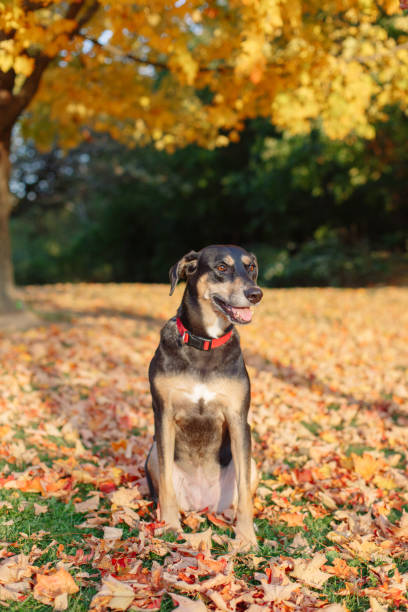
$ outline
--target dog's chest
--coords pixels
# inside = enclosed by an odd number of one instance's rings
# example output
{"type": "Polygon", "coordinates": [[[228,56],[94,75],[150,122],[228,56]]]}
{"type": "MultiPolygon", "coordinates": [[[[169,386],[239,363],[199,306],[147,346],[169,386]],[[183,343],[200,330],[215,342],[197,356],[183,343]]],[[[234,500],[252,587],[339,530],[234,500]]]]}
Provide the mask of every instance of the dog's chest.
{"type": "Polygon", "coordinates": [[[176,375],[162,375],[156,378],[155,384],[164,404],[164,408],[171,411],[172,416],[177,423],[180,419],[200,417],[204,418],[209,417],[224,420],[225,410],[240,410],[245,393],[245,381],[215,376],[206,380],[194,376],[176,375]]]}

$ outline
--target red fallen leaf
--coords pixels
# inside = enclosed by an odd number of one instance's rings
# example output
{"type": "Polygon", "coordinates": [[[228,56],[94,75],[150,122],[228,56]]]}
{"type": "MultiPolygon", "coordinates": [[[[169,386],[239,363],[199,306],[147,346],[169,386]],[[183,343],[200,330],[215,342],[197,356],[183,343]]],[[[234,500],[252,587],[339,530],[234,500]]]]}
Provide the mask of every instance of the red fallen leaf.
{"type": "Polygon", "coordinates": [[[301,470],[297,468],[294,472],[299,483],[310,483],[314,482],[314,479],[313,474],[311,469],[306,468],[301,470]]]}
{"type": "Polygon", "coordinates": [[[408,10],[408,0],[400,0],[400,9],[403,10],[408,10]]]}
{"type": "Polygon", "coordinates": [[[108,481],[101,483],[99,486],[99,490],[103,492],[104,493],[110,493],[116,490],[117,489],[117,485],[112,481],[108,481]]]}
{"type": "Polygon", "coordinates": [[[156,529],[157,529],[164,526],[165,525],[164,521],[160,521],[160,522],[147,523],[149,524],[145,525],[145,529],[152,535],[154,535],[156,529]]]}
{"type": "Polygon", "coordinates": [[[185,582],[189,584],[194,584],[195,582],[195,577],[190,575],[190,576],[183,572],[179,572],[178,577],[185,582]]]}
{"type": "Polygon", "coordinates": [[[0,486],[4,486],[7,483],[15,480],[14,476],[11,475],[5,478],[0,478],[0,486]]]}
{"type": "Polygon", "coordinates": [[[229,528],[232,526],[231,525],[222,519],[218,517],[211,513],[207,514],[208,519],[214,524],[219,527],[225,528],[229,528]]]}

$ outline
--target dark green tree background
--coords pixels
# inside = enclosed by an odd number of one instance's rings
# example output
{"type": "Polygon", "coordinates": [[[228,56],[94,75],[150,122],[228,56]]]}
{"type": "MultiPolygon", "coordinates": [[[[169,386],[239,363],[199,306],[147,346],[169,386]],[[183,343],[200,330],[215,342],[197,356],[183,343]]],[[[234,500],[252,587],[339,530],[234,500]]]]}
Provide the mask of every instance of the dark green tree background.
{"type": "Polygon", "coordinates": [[[307,136],[284,138],[262,119],[248,123],[240,142],[212,151],[190,146],[171,155],[148,148],[129,150],[105,136],[93,136],[78,148],[65,155],[57,148],[42,156],[28,143],[18,143],[12,189],[21,202],[14,212],[12,227],[16,276],[18,283],[41,283],[61,281],[116,281],[166,282],[168,267],[186,251],[213,243],[239,243],[255,251],[260,259],[263,283],[272,286],[311,285],[354,285],[383,282],[405,273],[408,220],[407,151],[408,121],[395,110],[389,122],[378,126],[376,139],[369,141],[353,138],[346,142],[328,141],[317,129],[307,136]]]}

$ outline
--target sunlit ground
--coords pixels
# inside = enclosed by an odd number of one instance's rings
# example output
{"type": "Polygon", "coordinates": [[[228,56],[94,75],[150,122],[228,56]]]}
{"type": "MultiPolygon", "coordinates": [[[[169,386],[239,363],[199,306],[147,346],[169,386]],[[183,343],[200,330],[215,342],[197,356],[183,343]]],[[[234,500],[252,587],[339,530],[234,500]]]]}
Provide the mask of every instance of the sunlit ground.
{"type": "Polygon", "coordinates": [[[243,610],[263,606],[279,610],[305,609],[360,610],[406,609],[408,577],[408,486],[406,455],[408,440],[408,288],[387,288],[367,290],[310,289],[267,290],[251,325],[239,329],[252,383],[253,452],[263,477],[254,503],[260,549],[241,556],[234,552],[231,517],[192,513],[184,518],[185,538],[176,540],[165,533],[149,500],[142,466],[154,432],[146,368],[158,343],[160,327],[175,312],[182,295],[182,287],[170,299],[166,285],[95,285],[83,284],[25,288],[24,295],[31,308],[41,315],[43,323],[26,331],[0,335],[0,447],[2,490],[0,508],[0,601],[7,602],[12,610],[49,610],[49,605],[69,606],[69,610],[160,608],[170,610],[177,602],[187,610],[182,595],[198,600],[196,609],[243,610]]]}

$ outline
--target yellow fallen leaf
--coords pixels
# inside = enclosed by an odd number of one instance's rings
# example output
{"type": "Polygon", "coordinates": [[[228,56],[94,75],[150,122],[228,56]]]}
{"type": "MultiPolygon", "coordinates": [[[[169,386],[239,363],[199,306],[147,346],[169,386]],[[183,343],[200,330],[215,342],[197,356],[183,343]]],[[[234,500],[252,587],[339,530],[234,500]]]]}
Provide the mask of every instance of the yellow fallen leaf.
{"type": "Polygon", "coordinates": [[[374,475],[378,473],[380,469],[386,467],[386,463],[381,459],[376,459],[371,453],[364,452],[362,456],[357,455],[354,453],[350,454],[354,465],[354,469],[356,473],[367,481],[371,479],[374,475]]]}
{"type": "Polygon", "coordinates": [[[389,477],[384,477],[379,474],[373,479],[373,483],[380,489],[385,490],[391,490],[396,488],[397,484],[393,479],[389,477]]]}

